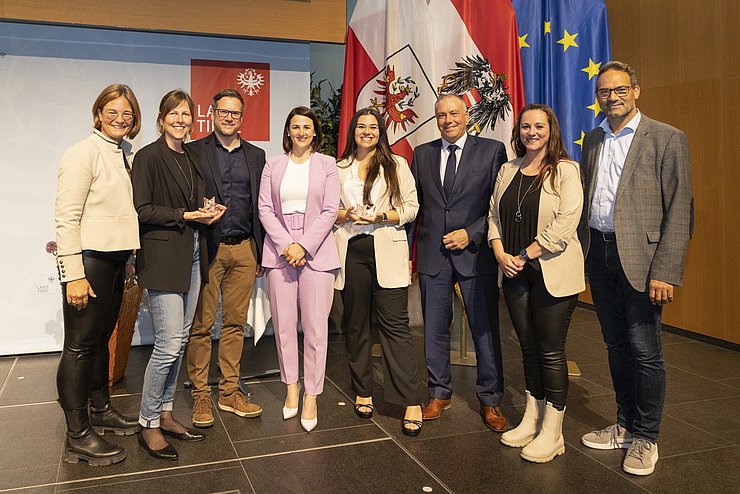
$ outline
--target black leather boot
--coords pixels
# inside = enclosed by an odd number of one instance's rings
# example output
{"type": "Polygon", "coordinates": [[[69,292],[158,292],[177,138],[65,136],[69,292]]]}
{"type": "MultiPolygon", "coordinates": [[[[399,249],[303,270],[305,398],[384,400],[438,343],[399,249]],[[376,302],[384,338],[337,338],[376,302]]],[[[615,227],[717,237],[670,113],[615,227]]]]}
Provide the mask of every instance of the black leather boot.
{"type": "Polygon", "coordinates": [[[64,461],[71,463],[77,463],[81,460],[85,461],[91,466],[105,466],[120,462],[125,459],[126,453],[123,448],[110,444],[97,434],[90,424],[87,409],[64,410],[67,425],[66,442],[63,457],[64,461]]]}
{"type": "Polygon", "coordinates": [[[90,423],[98,434],[104,435],[106,431],[112,431],[116,435],[131,435],[139,431],[138,416],[122,415],[112,407],[107,386],[105,386],[99,390],[95,390],[90,393],[89,408],[90,423]]]}

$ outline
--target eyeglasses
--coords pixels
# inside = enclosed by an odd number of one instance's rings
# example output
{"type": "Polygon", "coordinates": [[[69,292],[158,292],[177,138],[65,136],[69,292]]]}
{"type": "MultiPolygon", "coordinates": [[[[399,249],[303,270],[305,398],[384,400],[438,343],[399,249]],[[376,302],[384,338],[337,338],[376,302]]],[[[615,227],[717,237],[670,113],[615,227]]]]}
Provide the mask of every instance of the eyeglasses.
{"type": "Polygon", "coordinates": [[[215,112],[218,117],[222,118],[226,118],[230,115],[233,119],[237,120],[241,118],[244,112],[240,111],[234,111],[223,109],[215,109],[215,112]]]}
{"type": "Polygon", "coordinates": [[[599,98],[604,99],[608,99],[613,91],[618,97],[626,97],[629,91],[634,86],[620,86],[615,88],[601,88],[596,90],[596,94],[599,98]]]}
{"type": "Polygon", "coordinates": [[[135,116],[134,112],[129,111],[125,111],[121,113],[115,110],[110,110],[102,111],[101,112],[108,120],[113,121],[117,120],[120,114],[125,122],[131,122],[135,116]]]}

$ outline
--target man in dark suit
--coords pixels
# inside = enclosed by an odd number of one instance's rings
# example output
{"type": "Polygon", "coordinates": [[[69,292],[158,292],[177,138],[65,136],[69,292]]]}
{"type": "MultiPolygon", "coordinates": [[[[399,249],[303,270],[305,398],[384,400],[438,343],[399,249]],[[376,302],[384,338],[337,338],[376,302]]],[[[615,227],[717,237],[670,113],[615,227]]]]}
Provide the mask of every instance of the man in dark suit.
{"type": "Polygon", "coordinates": [[[244,105],[242,96],[236,90],[226,89],[214,95],[212,106],[213,134],[191,144],[190,148],[199,154],[204,171],[206,198],[215,197],[216,202],[227,208],[220,222],[207,229],[209,272],[209,283],[202,287],[188,346],[187,363],[194,401],[192,423],[198,427],[210,427],[214,422],[208,377],[211,358],[211,336],[218,309],[219,293],[222,299],[222,322],[218,352],[220,371],[218,408],[245,417],[258,417],[263,409],[248,399],[238,388],[243,341],[243,333],[255,278],[261,274],[260,262],[263,239],[263,231],[259,221],[257,205],[260,179],[265,162],[265,152],[240,138],[238,132],[242,122],[244,105]]]}
{"type": "Polygon", "coordinates": [[[476,392],[480,402],[480,412],[485,424],[495,431],[503,431],[507,422],[499,407],[503,392],[503,378],[498,320],[497,265],[486,240],[488,206],[499,167],[507,160],[505,146],[501,142],[466,134],[469,117],[464,101],[457,95],[442,95],[435,104],[436,122],[443,138],[415,147],[412,165],[420,207],[418,216],[408,229],[411,251],[415,242],[425,328],[425,348],[430,401],[423,409],[423,420],[436,419],[451,406],[450,331],[454,282],[459,283],[475,347],[477,362],[476,392]]]}
{"type": "Polygon", "coordinates": [[[626,472],[637,475],[647,475],[653,472],[658,458],[657,442],[665,395],[666,379],[660,339],[662,305],[673,301],[674,287],[681,284],[692,223],[692,199],[689,152],[685,134],[668,125],[652,120],[638,111],[636,104],[641,92],[633,69],[624,63],[611,61],[600,68],[595,95],[607,118],[583,138],[582,165],[585,190],[583,236],[588,249],[586,267],[596,310],[607,347],[611,374],[617,402],[617,424],[583,435],[583,445],[597,449],[629,448],[622,465],[626,472]]]}

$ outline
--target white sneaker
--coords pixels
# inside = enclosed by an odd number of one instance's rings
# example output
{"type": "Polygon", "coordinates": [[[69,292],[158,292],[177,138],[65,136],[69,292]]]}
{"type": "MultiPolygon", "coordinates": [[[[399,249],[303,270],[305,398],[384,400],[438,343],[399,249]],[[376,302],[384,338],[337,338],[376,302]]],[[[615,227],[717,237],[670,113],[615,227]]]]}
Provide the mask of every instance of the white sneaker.
{"type": "Polygon", "coordinates": [[[619,424],[614,424],[601,430],[590,432],[582,436],[581,441],[585,446],[595,449],[607,450],[612,449],[624,449],[629,448],[632,443],[632,434],[619,424]]]}
{"type": "Polygon", "coordinates": [[[657,444],[653,443],[646,439],[637,437],[633,440],[631,445],[628,450],[623,463],[623,470],[628,473],[635,475],[648,475],[653,473],[655,466],[659,457],[657,444]]]}

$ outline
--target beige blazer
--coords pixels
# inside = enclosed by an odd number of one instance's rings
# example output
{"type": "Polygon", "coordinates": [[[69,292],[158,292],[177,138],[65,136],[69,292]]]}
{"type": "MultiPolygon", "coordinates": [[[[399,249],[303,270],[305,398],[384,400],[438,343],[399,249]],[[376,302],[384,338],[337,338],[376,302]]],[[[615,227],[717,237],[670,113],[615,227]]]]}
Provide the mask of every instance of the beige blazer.
{"type": "MultiPolygon", "coordinates": [[[[85,274],[81,254],[82,250],[113,251],[139,249],[138,217],[134,207],[132,185],[123,160],[123,151],[117,143],[95,129],[92,135],[66,150],[61,159],[58,176],[55,216],[57,249],[57,260],[61,283],[84,278],[85,274]]],[[[130,145],[124,141],[125,151],[130,160],[130,145]]]]}
{"type": "MultiPolygon", "coordinates": [[[[548,251],[539,260],[546,288],[551,295],[558,297],[573,295],[585,291],[584,257],[577,233],[583,205],[583,192],[579,164],[569,160],[563,160],[558,163],[555,185],[557,193],[552,189],[549,178],[544,182],[540,199],[536,240],[548,251]]],[[[501,197],[515,176],[523,158],[518,158],[503,165],[499,171],[490,204],[488,219],[488,240],[489,246],[493,239],[501,239],[501,225],[499,215],[499,205],[501,197]]]]}
{"type": "MultiPolygon", "coordinates": [[[[417,215],[419,207],[414,179],[407,162],[403,157],[394,155],[403,205],[395,208],[399,215],[399,223],[379,226],[373,233],[378,284],[384,288],[397,288],[411,285],[411,279],[409,267],[409,246],[404,225],[413,221],[417,215]]],[[[334,288],[340,290],[344,288],[347,245],[351,234],[351,221],[337,226],[334,233],[341,264],[334,288]]],[[[345,193],[344,183],[351,178],[350,160],[344,160],[337,163],[340,182],[340,208],[345,209],[349,206],[345,193]]],[[[384,175],[382,169],[378,179],[382,185],[381,195],[375,210],[381,212],[394,209],[389,202],[389,195],[385,185],[384,175]]]]}

